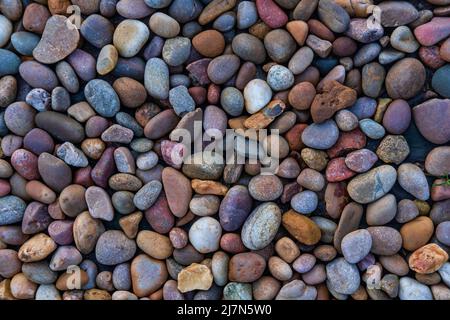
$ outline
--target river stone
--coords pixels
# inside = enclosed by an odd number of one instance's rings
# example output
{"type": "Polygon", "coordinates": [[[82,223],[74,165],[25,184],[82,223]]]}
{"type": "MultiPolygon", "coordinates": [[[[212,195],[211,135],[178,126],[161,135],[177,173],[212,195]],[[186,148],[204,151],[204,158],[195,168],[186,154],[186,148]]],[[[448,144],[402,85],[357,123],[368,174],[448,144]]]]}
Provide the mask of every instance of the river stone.
{"type": "Polygon", "coordinates": [[[432,292],[429,287],[411,278],[407,277],[401,277],[399,284],[399,296],[400,300],[433,300],[432,292]]]}
{"type": "Polygon", "coordinates": [[[401,187],[406,191],[411,194],[418,199],[424,201],[428,200],[430,196],[430,191],[428,183],[426,177],[424,173],[417,165],[410,163],[405,163],[400,165],[398,169],[398,181],[401,187]]]}
{"type": "Polygon", "coordinates": [[[321,21],[329,28],[336,33],[342,33],[346,31],[350,22],[350,17],[346,10],[334,1],[330,0],[320,0],[318,7],[318,14],[321,21]]]}
{"type": "Polygon", "coordinates": [[[393,220],[397,212],[397,204],[395,196],[391,194],[388,194],[383,197],[371,203],[367,206],[366,215],[366,221],[368,225],[384,225],[388,223],[393,220]]]}
{"type": "Polygon", "coordinates": [[[84,93],[88,102],[97,112],[99,114],[104,117],[111,117],[115,116],[120,109],[120,102],[119,98],[117,94],[111,86],[106,81],[98,79],[90,80],[84,89],[84,93]]]}
{"type": "Polygon", "coordinates": [[[18,222],[22,220],[26,207],[25,203],[22,199],[18,197],[13,195],[8,195],[10,196],[5,196],[0,198],[0,225],[6,225],[18,222]]]}
{"type": "Polygon", "coordinates": [[[421,45],[416,41],[412,32],[408,27],[404,26],[400,26],[395,29],[392,33],[390,39],[390,43],[393,48],[406,53],[412,53],[418,50],[421,45]]]}
{"type": "Polygon", "coordinates": [[[37,114],[35,118],[36,125],[40,128],[46,131],[59,140],[66,141],[74,143],[79,143],[84,140],[84,129],[80,123],[69,117],[60,113],[52,111],[45,111],[37,114]]]}
{"type": "Polygon", "coordinates": [[[429,141],[436,144],[444,144],[450,141],[450,127],[446,120],[450,115],[450,99],[432,99],[420,104],[413,108],[413,116],[418,129],[423,136],[429,141]]]}
{"type": "Polygon", "coordinates": [[[359,287],[360,283],[360,277],[358,269],[356,265],[348,263],[344,258],[339,258],[331,262],[326,265],[326,271],[328,283],[331,287],[331,289],[339,293],[344,294],[352,294],[356,292],[359,287]]]}
{"type": "Polygon", "coordinates": [[[435,91],[443,97],[448,98],[450,98],[450,89],[448,88],[448,84],[450,81],[450,64],[446,64],[446,65],[442,67],[435,71],[435,72],[432,79],[432,86],[435,91]]]}
{"type": "Polygon", "coordinates": [[[361,174],[352,179],[348,185],[347,189],[351,198],[357,202],[363,204],[368,204],[380,198],[390,191],[394,185],[397,178],[397,172],[392,166],[386,165],[381,166],[373,169],[366,173],[361,174]]]}
{"type": "Polygon", "coordinates": [[[378,255],[393,255],[397,253],[401,249],[402,245],[402,237],[400,233],[395,229],[391,227],[383,226],[379,226],[375,227],[370,227],[366,230],[369,231],[372,237],[372,244],[371,253],[378,255]]]}
{"type": "Polygon", "coordinates": [[[90,213],[92,217],[108,221],[112,221],[114,217],[114,210],[109,196],[104,189],[96,186],[91,186],[86,190],[85,195],[85,199],[90,213]]]}
{"type": "Polygon", "coordinates": [[[208,253],[217,251],[219,247],[219,243],[222,232],[220,224],[216,219],[209,217],[202,217],[193,224],[189,230],[189,239],[194,248],[201,253],[208,253]]]}
{"type": "Polygon", "coordinates": [[[136,20],[128,19],[121,22],[116,28],[114,32],[113,41],[114,45],[118,51],[121,56],[127,58],[134,57],[141,49],[147,41],[150,35],[150,32],[148,28],[143,22],[136,20]]]}
{"type": "Polygon", "coordinates": [[[394,99],[409,99],[413,97],[423,89],[426,79],[426,75],[424,66],[419,60],[412,58],[404,58],[393,65],[389,70],[386,76],[385,83],[388,96],[394,99]]]}
{"type": "Polygon", "coordinates": [[[357,263],[361,261],[370,252],[372,245],[372,238],[369,232],[365,229],[361,229],[352,232],[346,235],[342,240],[341,245],[341,249],[345,259],[350,263],[357,263]]]}
{"type": "Polygon", "coordinates": [[[95,250],[96,259],[97,259],[99,263],[106,265],[116,265],[122,263],[131,259],[134,255],[136,251],[136,243],[132,240],[128,239],[125,234],[121,231],[115,230],[108,230],[101,235],[97,242],[95,250]]]}
{"type": "Polygon", "coordinates": [[[243,225],[241,235],[243,243],[246,247],[252,250],[259,250],[269,245],[275,236],[281,223],[281,210],[274,202],[266,202],[255,208],[243,225]]]}
{"type": "Polygon", "coordinates": [[[412,3],[405,1],[384,1],[377,5],[381,11],[381,24],[385,27],[394,27],[406,25],[414,21],[419,17],[419,13],[412,3]]]}
{"type": "Polygon", "coordinates": [[[69,28],[67,22],[69,21],[65,16],[59,15],[54,15],[47,20],[43,34],[39,43],[33,51],[34,58],[40,62],[47,64],[52,64],[60,61],[67,57],[77,48],[80,37],[79,32],[77,28],[69,28]]]}
{"type": "Polygon", "coordinates": [[[319,124],[313,123],[307,127],[303,132],[301,138],[304,144],[307,146],[315,149],[324,150],[331,148],[337,141],[339,137],[339,130],[336,125],[334,121],[331,119],[319,124]]]}
{"type": "Polygon", "coordinates": [[[161,59],[157,58],[153,58],[148,60],[145,68],[145,76],[144,83],[149,95],[157,99],[167,99],[169,95],[170,84],[169,79],[169,71],[168,67],[165,62],[161,59]]]}
{"type": "Polygon", "coordinates": [[[131,264],[131,277],[133,292],[139,297],[143,297],[148,296],[160,288],[166,281],[168,277],[167,267],[163,261],[157,260],[150,257],[144,254],[141,254],[134,258],[131,264]]]}
{"type": "Polygon", "coordinates": [[[39,155],[38,162],[38,169],[41,176],[46,185],[50,187],[54,191],[60,192],[66,187],[71,184],[72,178],[72,172],[69,166],[65,162],[54,156],[48,153],[44,152],[39,155]]]}
{"type": "Polygon", "coordinates": [[[154,204],[162,189],[162,183],[156,180],[153,180],[142,187],[135,195],[133,201],[136,207],[141,210],[146,210],[154,204]]]}

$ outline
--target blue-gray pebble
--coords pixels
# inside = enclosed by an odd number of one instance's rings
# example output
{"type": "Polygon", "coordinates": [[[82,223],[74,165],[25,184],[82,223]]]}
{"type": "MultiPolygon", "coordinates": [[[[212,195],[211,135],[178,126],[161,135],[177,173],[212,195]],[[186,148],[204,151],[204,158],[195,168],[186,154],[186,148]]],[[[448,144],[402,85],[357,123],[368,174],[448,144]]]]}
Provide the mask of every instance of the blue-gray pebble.
{"type": "Polygon", "coordinates": [[[120,109],[120,101],[118,96],[110,84],[103,80],[95,79],[88,82],[84,90],[85,96],[90,105],[96,110],[99,115],[106,117],[114,117],[120,109]]]}

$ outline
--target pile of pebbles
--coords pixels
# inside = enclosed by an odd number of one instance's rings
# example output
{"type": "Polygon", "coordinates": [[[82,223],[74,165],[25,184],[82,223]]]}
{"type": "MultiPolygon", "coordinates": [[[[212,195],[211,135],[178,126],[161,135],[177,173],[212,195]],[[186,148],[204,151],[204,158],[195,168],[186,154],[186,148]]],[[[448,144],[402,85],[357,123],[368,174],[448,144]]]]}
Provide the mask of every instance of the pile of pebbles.
{"type": "MultiPolygon", "coordinates": [[[[450,1],[292,0],[0,0],[0,299],[114,299],[187,300],[198,299],[283,300],[450,299],[450,145],[450,1]],[[195,121],[203,121],[203,129],[278,129],[280,134],[265,138],[279,142],[279,166],[274,175],[261,174],[261,164],[179,163],[174,158],[180,145],[173,133],[179,128],[191,130],[195,121]],[[81,8],[80,28],[69,28],[78,20],[66,12],[72,4],[81,8]],[[371,13],[382,11],[379,23],[371,13]]],[[[191,157],[217,160],[218,155],[204,150],[191,157]]]]}

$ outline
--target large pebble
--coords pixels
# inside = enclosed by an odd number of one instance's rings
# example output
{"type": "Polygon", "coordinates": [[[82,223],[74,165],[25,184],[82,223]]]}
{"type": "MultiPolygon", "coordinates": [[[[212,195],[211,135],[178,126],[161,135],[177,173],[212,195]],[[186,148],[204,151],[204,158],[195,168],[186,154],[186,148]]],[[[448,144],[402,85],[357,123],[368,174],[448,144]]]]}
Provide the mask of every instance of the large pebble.
{"type": "Polygon", "coordinates": [[[303,143],[307,146],[315,149],[324,150],[331,148],[337,141],[339,137],[339,130],[333,120],[327,120],[321,124],[314,123],[308,126],[303,132],[301,136],[303,143]]]}
{"type": "Polygon", "coordinates": [[[360,277],[358,269],[356,265],[348,263],[344,258],[339,258],[326,265],[327,282],[331,289],[341,294],[351,294],[355,293],[358,288],[360,284],[360,277]]]}
{"type": "Polygon", "coordinates": [[[364,204],[372,202],[380,198],[390,191],[397,179],[397,172],[392,166],[384,165],[371,170],[367,173],[361,174],[352,179],[348,185],[348,191],[351,198],[357,202],[364,204]]]}
{"type": "Polygon", "coordinates": [[[113,41],[114,45],[122,57],[129,58],[135,56],[141,49],[147,41],[150,35],[149,29],[144,23],[137,20],[128,19],[121,22],[116,28],[114,32],[113,41]]]}
{"type": "Polygon", "coordinates": [[[89,81],[84,90],[84,93],[88,102],[101,116],[106,117],[111,117],[115,116],[120,109],[120,102],[119,98],[117,94],[111,86],[106,81],[98,79],[89,81]]]}
{"type": "Polygon", "coordinates": [[[219,242],[222,232],[220,224],[216,219],[209,217],[202,217],[193,224],[189,230],[189,239],[194,248],[201,253],[207,253],[216,251],[219,247],[219,242]]]}
{"type": "Polygon", "coordinates": [[[244,244],[248,249],[257,250],[264,248],[272,241],[276,234],[281,223],[281,210],[275,203],[267,202],[256,207],[246,220],[242,228],[241,236],[244,244]]]}
{"type": "Polygon", "coordinates": [[[134,255],[136,251],[136,243],[132,240],[128,239],[124,233],[120,231],[116,230],[108,230],[101,235],[98,240],[96,245],[95,252],[96,258],[99,263],[106,265],[116,265],[127,261],[131,259],[134,255]]]}

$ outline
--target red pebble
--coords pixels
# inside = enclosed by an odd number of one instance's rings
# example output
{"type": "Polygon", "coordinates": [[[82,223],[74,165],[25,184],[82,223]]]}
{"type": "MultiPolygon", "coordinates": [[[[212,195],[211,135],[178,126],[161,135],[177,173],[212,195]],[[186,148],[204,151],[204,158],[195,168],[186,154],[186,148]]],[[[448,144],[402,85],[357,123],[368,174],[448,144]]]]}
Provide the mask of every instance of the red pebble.
{"type": "Polygon", "coordinates": [[[272,0],[256,0],[256,5],[259,17],[271,28],[274,29],[283,27],[288,21],[288,17],[284,11],[272,0]]]}
{"type": "Polygon", "coordinates": [[[352,171],[346,166],[344,157],[339,157],[341,158],[336,158],[329,161],[326,171],[326,178],[328,182],[339,182],[344,181],[354,176],[356,173],[352,171]]]}
{"type": "Polygon", "coordinates": [[[233,233],[225,233],[221,238],[220,243],[220,247],[225,251],[229,253],[235,254],[247,251],[243,243],[239,234],[233,233]]]}
{"type": "Polygon", "coordinates": [[[328,155],[331,159],[337,157],[344,156],[348,153],[352,151],[361,149],[365,147],[366,143],[366,137],[358,127],[357,129],[347,132],[341,132],[339,139],[333,147],[327,151],[328,155]]]}

